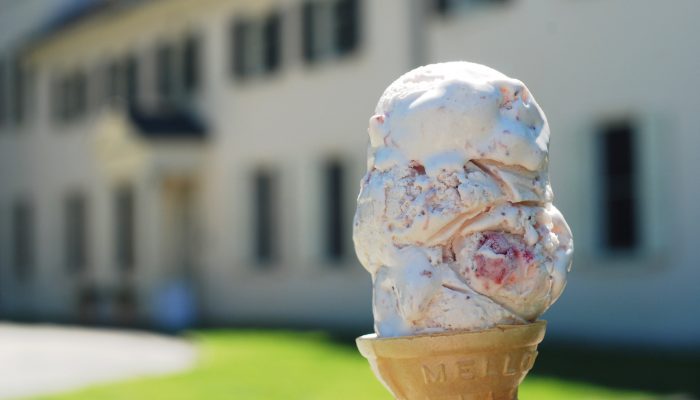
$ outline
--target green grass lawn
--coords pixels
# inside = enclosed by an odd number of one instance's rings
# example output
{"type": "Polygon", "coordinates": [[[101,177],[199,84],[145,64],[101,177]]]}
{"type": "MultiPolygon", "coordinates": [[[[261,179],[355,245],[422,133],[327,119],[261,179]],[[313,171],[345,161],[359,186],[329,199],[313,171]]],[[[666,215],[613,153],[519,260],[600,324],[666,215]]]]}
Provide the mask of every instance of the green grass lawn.
{"type": "MultiPolygon", "coordinates": [[[[334,342],[322,333],[305,333],[242,331],[204,331],[191,336],[200,349],[201,357],[196,367],[189,371],[167,376],[143,378],[120,383],[98,386],[70,393],[34,398],[46,400],[119,400],[162,399],[172,400],[187,399],[225,400],[234,399],[313,399],[323,400],[392,399],[371,373],[367,363],[353,347],[334,342]]],[[[540,377],[534,375],[527,378],[520,391],[520,399],[651,399],[652,395],[635,392],[620,391],[562,380],[540,377]]]]}

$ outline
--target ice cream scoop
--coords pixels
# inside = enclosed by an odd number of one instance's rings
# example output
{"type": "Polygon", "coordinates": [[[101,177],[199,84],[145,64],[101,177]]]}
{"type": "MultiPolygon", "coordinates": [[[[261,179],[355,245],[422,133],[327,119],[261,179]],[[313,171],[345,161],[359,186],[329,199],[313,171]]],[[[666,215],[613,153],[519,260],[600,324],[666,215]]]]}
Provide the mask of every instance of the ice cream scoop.
{"type": "Polygon", "coordinates": [[[424,66],[403,74],[384,91],[370,120],[367,172],[362,181],[355,214],[353,239],[359,260],[372,276],[375,329],[378,336],[389,337],[461,330],[482,330],[505,324],[525,324],[536,320],[561,294],[572,262],[573,244],[571,233],[562,215],[552,204],[553,197],[548,176],[549,125],[543,112],[526,86],[521,82],[485,66],[467,62],[451,62],[424,66]]]}

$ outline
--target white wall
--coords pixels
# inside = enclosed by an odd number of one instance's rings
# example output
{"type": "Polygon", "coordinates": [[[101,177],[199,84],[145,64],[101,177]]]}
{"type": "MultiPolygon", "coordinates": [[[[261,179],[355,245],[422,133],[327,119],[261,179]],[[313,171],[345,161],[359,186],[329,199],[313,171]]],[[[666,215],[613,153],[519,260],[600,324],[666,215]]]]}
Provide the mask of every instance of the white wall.
{"type": "Polygon", "coordinates": [[[560,300],[545,317],[550,320],[549,334],[559,337],[675,345],[697,345],[700,338],[700,320],[694,317],[694,306],[700,303],[700,292],[697,288],[700,271],[695,249],[695,226],[700,220],[698,205],[700,194],[695,164],[700,144],[693,93],[700,89],[700,48],[695,17],[700,11],[700,3],[691,0],[670,2],[627,0],[604,1],[518,0],[501,7],[485,7],[443,19],[433,19],[430,34],[431,60],[465,59],[487,64],[525,82],[547,114],[551,128],[551,170],[556,205],[562,210],[573,230],[576,244],[574,267],[568,288],[560,300]],[[601,231],[597,225],[596,149],[594,143],[597,125],[609,119],[631,117],[640,127],[640,196],[644,245],[636,255],[616,257],[605,253],[595,244],[601,231]]]}

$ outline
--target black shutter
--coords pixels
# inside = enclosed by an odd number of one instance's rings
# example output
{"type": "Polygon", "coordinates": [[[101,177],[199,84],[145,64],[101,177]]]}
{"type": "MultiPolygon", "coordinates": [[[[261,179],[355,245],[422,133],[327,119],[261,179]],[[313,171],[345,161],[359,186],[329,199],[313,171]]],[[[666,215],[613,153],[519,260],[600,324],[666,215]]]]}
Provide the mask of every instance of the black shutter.
{"type": "Polygon", "coordinates": [[[85,114],[87,110],[87,85],[85,73],[81,70],[82,71],[76,71],[74,78],[74,82],[75,112],[76,117],[81,116],[85,114]]]}
{"type": "Polygon", "coordinates": [[[605,244],[608,249],[615,250],[627,250],[635,248],[638,243],[638,228],[635,161],[633,127],[627,122],[611,124],[603,131],[602,146],[603,221],[605,244]]]}
{"type": "Polygon", "coordinates": [[[65,121],[69,120],[70,116],[70,85],[69,76],[63,74],[58,81],[58,93],[57,104],[58,114],[61,121],[65,121]]]}
{"type": "Polygon", "coordinates": [[[450,10],[450,0],[433,0],[434,2],[434,8],[437,13],[443,15],[447,15],[450,10]]]}
{"type": "Polygon", "coordinates": [[[353,51],[356,47],[358,42],[359,26],[358,28],[359,21],[358,16],[359,0],[341,0],[336,4],[334,12],[335,24],[335,44],[337,51],[341,54],[347,53],[353,51]]]}
{"type": "Polygon", "coordinates": [[[168,44],[164,44],[158,47],[156,56],[157,80],[157,84],[160,106],[169,107],[173,105],[175,91],[173,69],[173,49],[171,45],[168,44]]]}
{"type": "Polygon", "coordinates": [[[24,201],[19,201],[13,206],[12,221],[12,258],[15,274],[20,279],[25,279],[31,274],[34,262],[34,224],[33,207],[28,203],[24,201]]]}
{"type": "Polygon", "coordinates": [[[7,93],[6,64],[4,60],[0,59],[0,125],[4,124],[7,119],[7,111],[8,107],[7,96],[6,98],[7,93]]]}
{"type": "Polygon", "coordinates": [[[270,72],[277,70],[280,64],[281,48],[280,44],[281,38],[280,34],[281,30],[281,16],[278,14],[272,14],[266,19],[264,29],[265,57],[264,61],[265,67],[265,71],[270,72]]]}
{"type": "Polygon", "coordinates": [[[277,225],[275,209],[276,204],[275,181],[273,174],[268,171],[259,170],[255,173],[254,178],[253,203],[255,208],[254,215],[255,219],[253,229],[255,241],[254,255],[259,263],[264,264],[274,261],[276,254],[276,243],[277,225]]]}
{"type": "Polygon", "coordinates": [[[232,43],[231,62],[232,71],[236,77],[242,78],[241,77],[245,76],[246,68],[246,62],[245,58],[246,50],[245,36],[248,29],[248,24],[244,21],[234,21],[232,26],[231,33],[232,38],[231,39],[232,43]]]}
{"type": "Polygon", "coordinates": [[[115,194],[115,219],[116,230],[115,234],[116,244],[116,258],[117,264],[122,270],[126,271],[133,270],[135,266],[136,216],[135,215],[135,194],[132,186],[123,186],[118,188],[115,194]]]}
{"type": "Polygon", "coordinates": [[[316,56],[314,42],[315,44],[315,35],[316,35],[314,23],[314,11],[315,5],[311,2],[305,2],[302,6],[302,32],[303,36],[302,40],[303,54],[304,58],[307,62],[311,62],[315,60],[316,56]]]}
{"type": "Polygon", "coordinates": [[[20,62],[16,60],[13,65],[14,66],[12,79],[13,85],[12,97],[14,105],[13,114],[15,123],[19,124],[23,123],[25,110],[25,76],[24,71],[20,62]]]}
{"type": "Polygon", "coordinates": [[[197,37],[193,36],[190,36],[185,39],[183,54],[183,85],[186,93],[190,94],[199,88],[200,78],[200,43],[197,37]]]}
{"type": "Polygon", "coordinates": [[[77,75],[74,73],[70,73],[67,77],[67,90],[68,94],[67,96],[68,112],[68,117],[70,120],[74,120],[78,113],[77,108],[78,104],[77,97],[77,75]]]}
{"type": "MultiPolygon", "coordinates": [[[[122,83],[122,76],[121,68],[120,63],[116,61],[111,61],[107,67],[107,78],[105,82],[108,100],[110,103],[115,104],[118,102],[122,93],[121,87],[122,83]]],[[[159,71],[156,71],[157,77],[159,71]]]]}
{"type": "Polygon", "coordinates": [[[64,115],[65,120],[73,120],[76,114],[75,110],[76,110],[75,85],[75,81],[74,76],[71,72],[65,76],[64,81],[64,100],[65,104],[64,115]]]}
{"type": "Polygon", "coordinates": [[[54,121],[60,121],[61,113],[61,81],[59,77],[55,76],[51,80],[50,89],[51,111],[51,115],[54,121]]]}
{"type": "Polygon", "coordinates": [[[343,167],[340,162],[335,161],[327,164],[325,169],[326,209],[326,225],[325,234],[326,242],[326,253],[329,258],[335,260],[341,259],[344,254],[344,239],[345,229],[343,216],[344,216],[344,174],[343,167]]]}
{"type": "Polygon", "coordinates": [[[67,269],[72,272],[77,272],[83,270],[87,264],[87,213],[85,197],[79,194],[75,194],[67,198],[65,205],[65,252],[66,258],[65,260],[67,269]]]}
{"type": "Polygon", "coordinates": [[[136,57],[132,55],[127,58],[125,62],[126,93],[126,98],[127,106],[129,109],[137,107],[138,89],[138,65],[136,57]]]}

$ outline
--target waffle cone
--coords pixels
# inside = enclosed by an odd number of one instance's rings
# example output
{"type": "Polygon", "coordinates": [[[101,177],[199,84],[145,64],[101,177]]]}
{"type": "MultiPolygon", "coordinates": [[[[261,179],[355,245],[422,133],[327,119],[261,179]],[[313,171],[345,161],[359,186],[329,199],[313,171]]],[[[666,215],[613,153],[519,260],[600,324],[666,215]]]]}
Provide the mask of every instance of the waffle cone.
{"type": "Polygon", "coordinates": [[[501,325],[484,331],[463,331],[390,338],[379,338],[374,334],[361,336],[356,341],[361,354],[367,358],[374,373],[397,399],[406,400],[418,399],[423,400],[510,400],[517,399],[518,387],[534,364],[537,353],[536,348],[544,337],[546,321],[538,321],[525,325],[501,325]]]}

